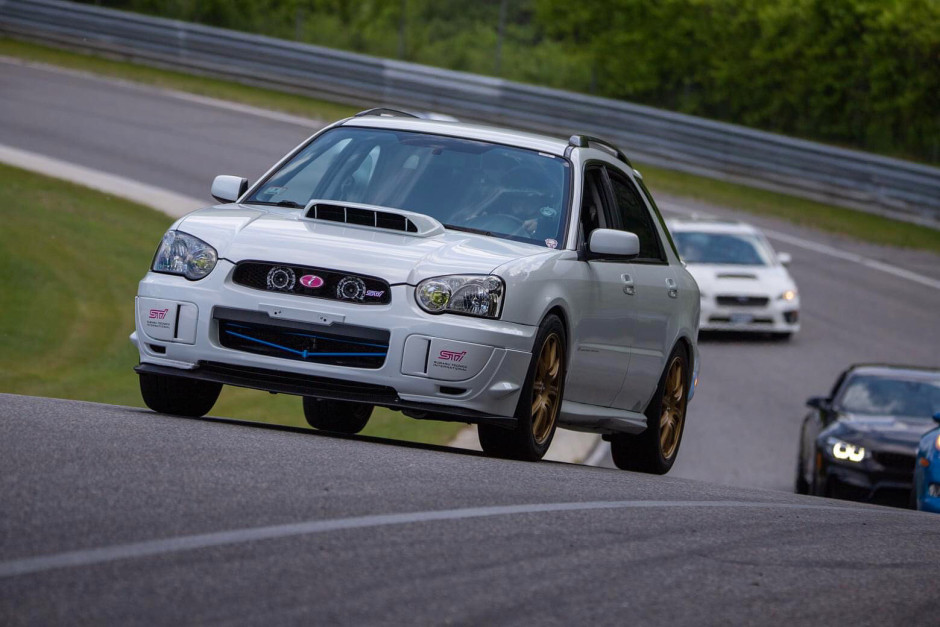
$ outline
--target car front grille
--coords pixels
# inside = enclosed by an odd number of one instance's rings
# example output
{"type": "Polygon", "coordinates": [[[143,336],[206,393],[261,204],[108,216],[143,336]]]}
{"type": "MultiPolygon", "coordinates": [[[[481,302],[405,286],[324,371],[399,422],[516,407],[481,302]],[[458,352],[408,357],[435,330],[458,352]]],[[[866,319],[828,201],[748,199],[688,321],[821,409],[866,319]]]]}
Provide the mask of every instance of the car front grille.
{"type": "Polygon", "coordinates": [[[728,316],[710,316],[708,321],[712,323],[731,324],[732,322],[739,323],[773,325],[773,319],[769,318],[757,318],[759,317],[752,318],[742,321],[737,321],[728,316]]]}
{"type": "Polygon", "coordinates": [[[716,301],[718,305],[730,307],[767,307],[770,298],[759,296],[725,295],[716,296],[716,301]]]}
{"type": "Polygon", "coordinates": [[[247,261],[238,264],[233,274],[234,283],[247,287],[265,291],[362,304],[380,305],[389,303],[391,299],[390,284],[379,278],[336,270],[267,262],[247,261]]]}
{"type": "Polygon", "coordinates": [[[218,322],[219,341],[224,347],[249,353],[307,362],[349,367],[376,369],[384,365],[388,349],[389,333],[370,329],[369,337],[362,334],[323,331],[323,327],[293,324],[286,326],[220,318],[218,322]],[[376,334],[385,339],[375,339],[376,334]]]}
{"type": "Polygon", "coordinates": [[[913,473],[915,466],[915,456],[901,453],[880,452],[876,452],[872,455],[877,462],[886,468],[897,470],[905,471],[913,473]]]}

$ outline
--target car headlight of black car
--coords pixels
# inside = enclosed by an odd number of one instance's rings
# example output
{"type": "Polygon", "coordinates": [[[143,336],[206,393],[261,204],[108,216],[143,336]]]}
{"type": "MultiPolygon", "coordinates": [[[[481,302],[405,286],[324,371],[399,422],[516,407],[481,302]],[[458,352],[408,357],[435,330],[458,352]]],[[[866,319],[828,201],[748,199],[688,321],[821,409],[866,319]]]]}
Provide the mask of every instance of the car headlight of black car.
{"type": "Polygon", "coordinates": [[[152,271],[161,273],[181,275],[190,280],[199,280],[208,275],[216,266],[218,258],[217,251],[211,246],[198,238],[183,232],[170,229],[164,236],[157,250],[152,263],[152,271]]]}
{"type": "Polygon", "coordinates": [[[416,288],[415,297],[418,304],[424,311],[434,314],[447,313],[455,313],[487,318],[498,318],[500,314],[505,292],[505,284],[500,277],[493,275],[450,275],[430,278],[420,282],[416,288]]]}
{"type": "Polygon", "coordinates": [[[838,461],[842,461],[854,463],[860,463],[871,454],[862,446],[843,441],[834,437],[829,437],[826,441],[826,450],[829,456],[838,461]]]}

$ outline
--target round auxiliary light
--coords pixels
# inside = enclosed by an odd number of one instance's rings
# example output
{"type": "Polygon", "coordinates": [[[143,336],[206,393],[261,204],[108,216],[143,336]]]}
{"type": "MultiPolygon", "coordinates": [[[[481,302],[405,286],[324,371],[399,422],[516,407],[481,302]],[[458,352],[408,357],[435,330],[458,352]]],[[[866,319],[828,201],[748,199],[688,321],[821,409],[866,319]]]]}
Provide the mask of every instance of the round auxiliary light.
{"type": "Polygon", "coordinates": [[[452,293],[449,285],[443,281],[439,280],[423,281],[418,289],[417,294],[420,303],[425,310],[431,313],[438,313],[444,311],[451,299],[452,293]]]}
{"type": "Polygon", "coordinates": [[[293,270],[288,267],[278,266],[273,268],[268,272],[266,282],[268,289],[280,291],[289,291],[293,289],[296,281],[296,276],[293,270]]]}
{"type": "Polygon", "coordinates": [[[338,282],[336,294],[338,299],[349,300],[362,301],[366,294],[367,289],[363,280],[357,277],[351,276],[346,276],[338,282]]]}

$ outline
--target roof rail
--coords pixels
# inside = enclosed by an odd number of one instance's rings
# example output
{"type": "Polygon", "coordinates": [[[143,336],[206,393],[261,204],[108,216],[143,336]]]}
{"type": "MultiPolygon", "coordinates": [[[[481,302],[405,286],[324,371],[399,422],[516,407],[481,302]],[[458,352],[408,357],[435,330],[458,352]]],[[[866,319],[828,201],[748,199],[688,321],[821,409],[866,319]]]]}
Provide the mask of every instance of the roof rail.
{"type": "Polygon", "coordinates": [[[406,112],[390,108],[378,107],[359,112],[352,117],[375,116],[404,117],[417,118],[419,116],[406,112]]]}
{"type": "Polygon", "coordinates": [[[604,151],[609,153],[613,156],[622,161],[632,168],[632,164],[623,152],[613,143],[593,136],[585,135],[572,135],[569,139],[568,145],[571,149],[575,147],[582,148],[591,147],[591,144],[595,144],[604,151]]]}

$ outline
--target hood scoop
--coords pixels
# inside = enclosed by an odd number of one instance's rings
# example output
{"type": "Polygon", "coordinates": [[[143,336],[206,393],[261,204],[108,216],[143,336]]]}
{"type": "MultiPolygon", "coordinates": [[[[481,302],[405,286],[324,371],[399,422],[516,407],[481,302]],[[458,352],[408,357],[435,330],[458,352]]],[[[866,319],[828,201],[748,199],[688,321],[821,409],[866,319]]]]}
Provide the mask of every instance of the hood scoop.
{"type": "Polygon", "coordinates": [[[758,278],[757,275],[748,273],[718,273],[715,278],[722,279],[748,279],[755,280],[758,278]]]}
{"type": "Polygon", "coordinates": [[[445,233],[442,224],[429,216],[399,209],[354,203],[319,200],[310,200],[304,211],[304,219],[338,223],[354,227],[387,231],[394,231],[404,234],[420,237],[428,237],[445,233]]]}

